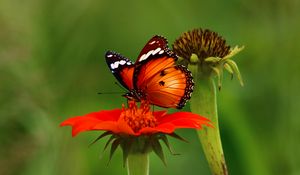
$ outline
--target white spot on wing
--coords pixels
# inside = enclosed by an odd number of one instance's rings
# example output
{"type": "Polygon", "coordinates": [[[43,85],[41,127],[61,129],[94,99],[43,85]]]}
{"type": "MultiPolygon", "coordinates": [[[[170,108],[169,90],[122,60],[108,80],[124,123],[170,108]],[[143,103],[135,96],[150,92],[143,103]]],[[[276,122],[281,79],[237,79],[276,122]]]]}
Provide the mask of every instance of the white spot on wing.
{"type": "Polygon", "coordinates": [[[146,59],[146,55],[148,54],[143,54],[140,59],[140,61],[142,61],[146,59]]]}
{"type": "Polygon", "coordinates": [[[158,53],[160,54],[164,53],[164,50],[162,50],[158,53]]]}
{"type": "Polygon", "coordinates": [[[152,54],[154,50],[149,51],[147,54],[143,54],[140,59],[139,61],[141,62],[141,61],[145,60],[152,54]]]}
{"type": "Polygon", "coordinates": [[[112,62],[110,65],[111,69],[115,69],[114,64],[112,62]]]}
{"type": "Polygon", "coordinates": [[[113,56],[112,54],[105,56],[109,58],[113,56]]]}
{"type": "Polygon", "coordinates": [[[126,62],[125,60],[121,60],[119,63],[121,64],[119,65],[123,65],[127,63],[126,62]]]}
{"type": "Polygon", "coordinates": [[[119,68],[118,67],[120,62],[118,61],[116,61],[113,66],[114,68],[113,69],[119,68]]]}
{"type": "Polygon", "coordinates": [[[156,41],[152,41],[152,42],[148,44],[151,45],[155,43],[156,43],[156,41]]]}
{"type": "Polygon", "coordinates": [[[152,55],[154,55],[158,53],[160,50],[161,52],[161,48],[159,48],[155,49],[152,53],[152,55]]]}

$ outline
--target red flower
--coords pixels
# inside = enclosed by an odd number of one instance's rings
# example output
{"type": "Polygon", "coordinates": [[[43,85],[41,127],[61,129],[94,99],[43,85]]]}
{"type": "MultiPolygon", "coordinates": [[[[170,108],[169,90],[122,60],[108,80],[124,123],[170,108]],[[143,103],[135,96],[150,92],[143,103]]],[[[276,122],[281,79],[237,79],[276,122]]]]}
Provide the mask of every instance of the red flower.
{"type": "Polygon", "coordinates": [[[79,133],[84,131],[97,130],[109,131],[115,134],[122,134],[136,136],[145,135],[149,135],[157,133],[164,133],[169,134],[173,133],[176,129],[181,128],[190,128],[201,129],[203,124],[207,126],[212,126],[209,120],[203,117],[193,113],[189,112],[178,112],[168,115],[166,111],[151,111],[148,102],[142,101],[139,108],[134,101],[129,101],[129,108],[122,107],[122,109],[106,110],[102,110],[98,112],[94,112],[87,114],[83,116],[79,116],[68,119],[62,122],[60,126],[72,126],[72,136],[75,136],[79,133]]]}

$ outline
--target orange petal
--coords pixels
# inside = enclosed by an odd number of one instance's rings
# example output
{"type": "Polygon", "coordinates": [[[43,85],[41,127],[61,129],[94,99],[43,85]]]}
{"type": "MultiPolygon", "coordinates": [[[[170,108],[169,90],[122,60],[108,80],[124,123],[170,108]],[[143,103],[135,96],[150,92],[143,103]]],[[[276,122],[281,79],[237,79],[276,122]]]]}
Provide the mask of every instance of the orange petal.
{"type": "Polygon", "coordinates": [[[169,123],[165,123],[165,124],[160,125],[154,128],[148,127],[144,128],[139,131],[140,134],[152,134],[160,132],[163,133],[171,133],[175,130],[175,126],[173,124],[169,123]]]}
{"type": "Polygon", "coordinates": [[[166,123],[174,121],[180,119],[180,120],[184,119],[185,120],[189,120],[204,121],[209,122],[210,120],[203,117],[197,114],[196,114],[189,112],[175,112],[177,113],[169,114],[168,114],[163,117],[158,119],[158,123],[166,123]]]}
{"type": "Polygon", "coordinates": [[[117,123],[118,124],[118,128],[121,133],[125,133],[131,135],[137,135],[127,123],[127,122],[120,118],[117,123]]]}
{"type": "Polygon", "coordinates": [[[107,127],[107,124],[105,124],[106,121],[111,123],[112,122],[116,123],[116,122],[120,116],[122,110],[118,109],[114,109],[116,110],[103,110],[98,112],[94,112],[87,114],[83,116],[79,116],[71,118],[68,119],[61,123],[60,126],[68,126],[66,125],[72,126],[72,134],[73,138],[75,136],[81,132],[96,129],[93,127],[98,126],[100,130],[104,130],[106,129],[112,131],[118,131],[117,127],[115,127],[116,124],[110,127],[113,127],[111,128],[107,127]]]}
{"type": "Polygon", "coordinates": [[[72,125],[72,134],[73,138],[75,136],[81,132],[85,131],[92,130],[93,127],[98,124],[102,122],[102,121],[96,119],[90,118],[86,118],[82,117],[80,118],[84,118],[80,120],[76,120],[78,121],[72,125]]]}
{"type": "Polygon", "coordinates": [[[167,113],[168,112],[164,110],[162,111],[154,111],[153,114],[155,117],[156,119],[157,117],[157,119],[162,117],[166,115],[167,113]]]}
{"type": "Polygon", "coordinates": [[[111,131],[115,133],[119,133],[120,131],[118,127],[117,122],[109,121],[104,121],[106,122],[102,122],[97,124],[92,127],[92,130],[102,130],[111,131]]]}
{"type": "Polygon", "coordinates": [[[93,112],[85,115],[82,117],[89,117],[94,118],[105,121],[117,121],[120,116],[122,110],[120,109],[115,109],[113,110],[102,110],[97,112],[93,112]]]}

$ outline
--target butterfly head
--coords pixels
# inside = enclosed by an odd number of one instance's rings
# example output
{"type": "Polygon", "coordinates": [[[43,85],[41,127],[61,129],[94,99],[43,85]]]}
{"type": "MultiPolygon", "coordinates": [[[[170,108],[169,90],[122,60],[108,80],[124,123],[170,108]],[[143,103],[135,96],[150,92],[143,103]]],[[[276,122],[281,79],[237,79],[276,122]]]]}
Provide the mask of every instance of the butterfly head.
{"type": "Polygon", "coordinates": [[[141,92],[137,92],[137,91],[133,89],[127,93],[122,96],[128,99],[129,100],[136,101],[140,102],[138,101],[141,101],[142,97],[142,93],[141,92]]]}

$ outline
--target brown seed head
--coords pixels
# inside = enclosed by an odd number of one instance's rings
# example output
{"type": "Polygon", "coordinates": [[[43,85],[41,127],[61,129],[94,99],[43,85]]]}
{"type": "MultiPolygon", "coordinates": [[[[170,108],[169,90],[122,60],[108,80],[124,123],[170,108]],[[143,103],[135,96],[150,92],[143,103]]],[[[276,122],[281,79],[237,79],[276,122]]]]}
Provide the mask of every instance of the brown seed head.
{"type": "Polygon", "coordinates": [[[173,47],[173,51],[179,56],[184,58],[185,59],[189,60],[191,56],[193,53],[197,55],[199,59],[200,62],[203,62],[205,58],[212,57],[217,57],[222,58],[230,53],[230,46],[226,45],[226,40],[224,39],[215,32],[213,32],[207,29],[203,30],[204,29],[196,29],[184,33],[174,42],[173,47]]]}

